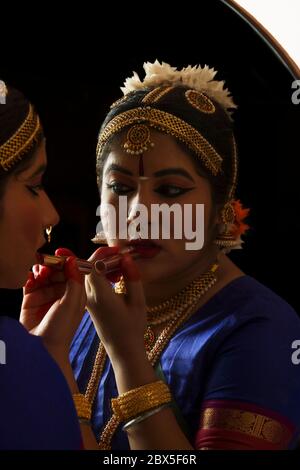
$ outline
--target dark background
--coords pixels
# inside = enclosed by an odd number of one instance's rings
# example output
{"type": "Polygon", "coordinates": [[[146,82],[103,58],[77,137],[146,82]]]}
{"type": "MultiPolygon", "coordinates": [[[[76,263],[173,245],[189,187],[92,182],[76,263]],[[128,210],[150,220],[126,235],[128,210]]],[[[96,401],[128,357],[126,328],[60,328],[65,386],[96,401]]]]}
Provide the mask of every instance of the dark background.
{"type": "MultiPolygon", "coordinates": [[[[146,61],[162,60],[178,67],[206,63],[220,71],[216,78],[224,79],[239,107],[235,114],[236,132],[239,147],[240,169],[238,196],[246,206],[251,208],[250,224],[251,228],[243,251],[233,252],[231,258],[245,271],[270,287],[299,310],[297,269],[299,260],[297,240],[299,236],[299,138],[300,106],[293,105],[291,101],[293,76],[289,69],[273,51],[271,47],[252,27],[221,0],[203,0],[196,5],[181,5],[179,10],[173,3],[123,4],[110,4],[93,9],[89,4],[69,7],[65,12],[57,6],[36,10],[33,16],[19,8],[1,19],[0,78],[22,90],[36,106],[42,120],[47,140],[49,167],[45,181],[47,189],[61,216],[61,221],[54,231],[49,253],[59,246],[70,247],[79,257],[87,257],[95,246],[89,241],[94,235],[97,222],[96,211],[98,200],[95,172],[95,149],[98,130],[111,102],[121,96],[120,87],[126,77],[136,71],[143,77],[142,63],[146,61]]],[[[4,312],[17,315],[21,293],[1,291],[1,300],[4,312]]]]}

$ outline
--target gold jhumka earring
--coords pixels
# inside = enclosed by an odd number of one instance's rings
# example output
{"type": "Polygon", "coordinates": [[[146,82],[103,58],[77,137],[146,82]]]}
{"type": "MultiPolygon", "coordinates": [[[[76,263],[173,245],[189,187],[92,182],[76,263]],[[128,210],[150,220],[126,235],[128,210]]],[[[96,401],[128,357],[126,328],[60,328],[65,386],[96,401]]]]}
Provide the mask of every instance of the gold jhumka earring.
{"type": "Polygon", "coordinates": [[[53,227],[52,225],[48,225],[45,230],[46,232],[47,238],[47,242],[50,243],[51,241],[51,234],[53,227]]]}
{"type": "Polygon", "coordinates": [[[230,248],[236,245],[236,236],[233,232],[233,228],[236,220],[236,215],[233,207],[231,201],[226,203],[221,212],[221,221],[222,219],[221,229],[215,240],[215,244],[221,248],[230,248]]]}
{"type": "Polygon", "coordinates": [[[103,231],[96,233],[94,237],[90,240],[95,244],[99,245],[103,245],[107,246],[108,245],[106,236],[105,235],[103,231]]]}
{"type": "Polygon", "coordinates": [[[250,227],[243,221],[248,215],[249,209],[243,207],[239,200],[231,200],[225,204],[221,212],[221,219],[220,230],[214,242],[219,248],[226,252],[234,248],[240,248],[243,242],[241,237],[250,227]]]}

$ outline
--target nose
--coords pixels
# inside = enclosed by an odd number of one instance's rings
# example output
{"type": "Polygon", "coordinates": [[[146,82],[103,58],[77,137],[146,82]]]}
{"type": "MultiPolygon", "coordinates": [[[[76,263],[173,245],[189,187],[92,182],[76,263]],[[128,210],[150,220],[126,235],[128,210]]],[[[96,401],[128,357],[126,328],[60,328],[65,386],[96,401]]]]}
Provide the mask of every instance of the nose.
{"type": "Polygon", "coordinates": [[[59,215],[51,201],[47,194],[45,194],[45,199],[43,207],[43,223],[44,227],[46,227],[50,225],[54,226],[58,224],[60,219],[59,215]]]}
{"type": "Polygon", "coordinates": [[[151,207],[152,200],[151,199],[150,191],[145,185],[141,185],[137,191],[134,196],[128,199],[128,216],[127,218],[128,222],[133,221],[143,210],[144,214],[147,210],[149,223],[150,223],[151,207]]]}

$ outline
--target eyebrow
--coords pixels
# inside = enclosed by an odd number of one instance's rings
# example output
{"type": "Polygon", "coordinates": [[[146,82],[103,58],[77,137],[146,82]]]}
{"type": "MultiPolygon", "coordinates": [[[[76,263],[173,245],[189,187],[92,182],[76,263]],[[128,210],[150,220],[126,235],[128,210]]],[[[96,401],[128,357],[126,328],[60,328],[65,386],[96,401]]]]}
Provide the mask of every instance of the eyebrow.
{"type": "Polygon", "coordinates": [[[154,173],[154,174],[155,177],[159,177],[172,174],[179,175],[183,176],[188,179],[194,183],[196,183],[195,182],[191,175],[185,170],[181,168],[170,168],[162,170],[161,170],[154,173]]]}
{"type": "Polygon", "coordinates": [[[30,179],[45,172],[47,167],[47,164],[43,164],[39,166],[28,178],[29,179],[30,179]]]}
{"type": "Polygon", "coordinates": [[[110,164],[105,172],[105,175],[112,171],[117,171],[124,174],[131,176],[133,176],[133,173],[130,171],[116,164],[110,164]]]}
{"type": "MultiPolygon", "coordinates": [[[[155,178],[156,177],[160,177],[168,175],[179,175],[183,176],[188,179],[194,183],[196,183],[195,182],[191,175],[185,170],[181,168],[170,168],[166,169],[160,170],[154,173],[155,178]]],[[[109,166],[105,172],[105,175],[112,171],[117,171],[126,175],[133,176],[134,176],[132,172],[127,169],[120,166],[116,164],[111,164],[109,166]]]]}

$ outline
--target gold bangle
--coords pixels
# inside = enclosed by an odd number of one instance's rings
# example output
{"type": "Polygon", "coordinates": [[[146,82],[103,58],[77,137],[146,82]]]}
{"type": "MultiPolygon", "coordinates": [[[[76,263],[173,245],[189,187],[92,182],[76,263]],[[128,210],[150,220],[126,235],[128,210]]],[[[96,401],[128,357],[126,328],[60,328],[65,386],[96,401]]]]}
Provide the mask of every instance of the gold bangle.
{"type": "Polygon", "coordinates": [[[147,418],[157,413],[170,406],[170,403],[166,403],[166,404],[160,406],[142,414],[131,420],[127,422],[126,423],[122,428],[123,431],[126,431],[131,427],[143,421],[147,418]]]}
{"type": "Polygon", "coordinates": [[[91,405],[86,398],[85,395],[79,393],[77,394],[73,394],[73,399],[75,407],[77,412],[78,418],[83,419],[90,421],[92,412],[92,408],[91,405]]]}
{"type": "Polygon", "coordinates": [[[121,423],[122,422],[127,421],[131,419],[161,405],[171,402],[171,394],[169,388],[163,381],[159,380],[136,388],[125,393],[116,398],[111,400],[112,409],[115,415],[121,423]]]}

